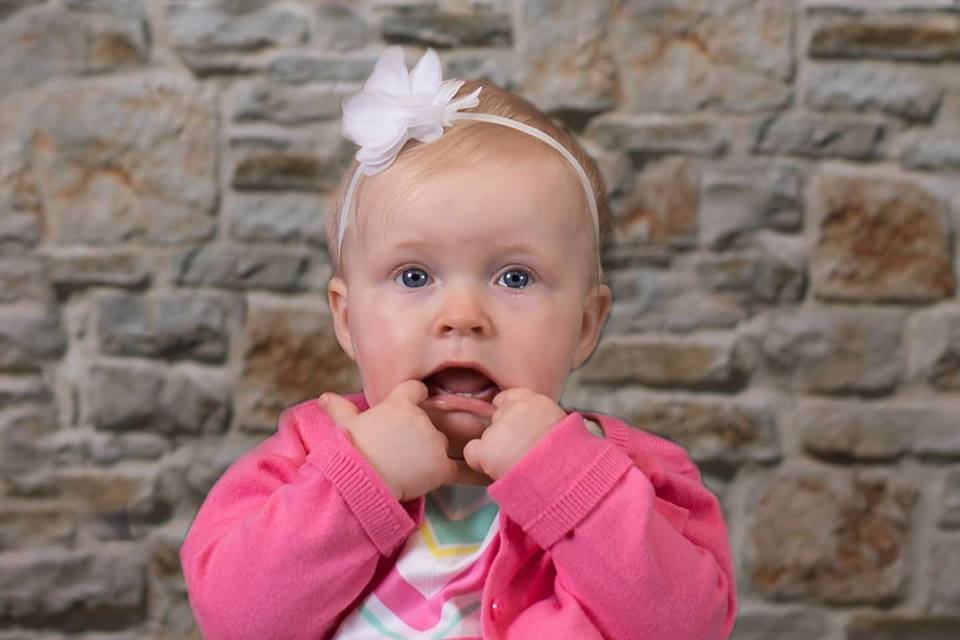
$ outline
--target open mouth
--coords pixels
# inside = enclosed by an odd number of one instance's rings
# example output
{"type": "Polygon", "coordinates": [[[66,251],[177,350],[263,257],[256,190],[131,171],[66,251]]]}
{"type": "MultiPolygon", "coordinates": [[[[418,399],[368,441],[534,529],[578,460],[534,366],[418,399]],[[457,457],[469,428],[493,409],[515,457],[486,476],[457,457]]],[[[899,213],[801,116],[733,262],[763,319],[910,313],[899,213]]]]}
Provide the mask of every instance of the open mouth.
{"type": "Polygon", "coordinates": [[[493,413],[492,401],[501,390],[497,384],[481,371],[467,367],[454,366],[442,369],[427,377],[422,381],[427,385],[430,404],[442,409],[461,410],[488,415],[493,413]]]}

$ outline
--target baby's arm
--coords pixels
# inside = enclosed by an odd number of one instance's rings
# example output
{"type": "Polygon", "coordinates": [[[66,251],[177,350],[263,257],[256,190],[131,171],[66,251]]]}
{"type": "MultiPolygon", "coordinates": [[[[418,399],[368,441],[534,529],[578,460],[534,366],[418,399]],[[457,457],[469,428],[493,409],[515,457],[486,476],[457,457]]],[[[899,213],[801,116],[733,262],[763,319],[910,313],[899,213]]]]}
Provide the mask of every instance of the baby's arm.
{"type": "Polygon", "coordinates": [[[277,433],[235,462],[209,492],[186,537],[180,555],[191,604],[198,624],[206,640],[327,638],[371,580],[381,559],[394,553],[417,527],[418,502],[399,503],[337,428],[331,425],[315,403],[305,403],[283,412],[277,433]]]}
{"type": "MultiPolygon", "coordinates": [[[[540,548],[548,550],[557,573],[555,602],[541,602],[539,606],[580,606],[606,637],[618,640],[724,640],[733,627],[736,605],[736,590],[726,530],[717,498],[700,483],[699,472],[679,446],[646,433],[639,440],[625,424],[606,431],[607,439],[596,438],[583,425],[583,417],[573,412],[488,491],[509,518],[518,524],[540,548]],[[636,461],[610,439],[634,443],[636,461]]],[[[524,620],[537,620],[537,616],[519,617],[504,636],[507,640],[526,637],[537,630],[524,628],[524,620]]]]}

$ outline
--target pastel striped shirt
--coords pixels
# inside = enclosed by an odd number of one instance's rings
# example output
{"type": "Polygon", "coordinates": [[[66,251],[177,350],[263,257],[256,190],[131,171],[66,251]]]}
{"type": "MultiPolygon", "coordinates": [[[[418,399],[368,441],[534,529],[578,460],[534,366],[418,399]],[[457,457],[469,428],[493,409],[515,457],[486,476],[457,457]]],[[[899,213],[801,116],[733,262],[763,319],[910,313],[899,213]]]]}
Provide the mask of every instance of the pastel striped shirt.
{"type": "Polygon", "coordinates": [[[483,557],[498,530],[499,506],[489,498],[486,486],[447,485],[426,494],[423,522],[418,531],[409,537],[396,563],[388,575],[354,612],[343,621],[333,637],[337,640],[408,639],[435,640],[466,637],[480,638],[480,607],[483,584],[492,557],[483,557]]]}
{"type": "MultiPolygon", "coordinates": [[[[360,605],[338,627],[333,640],[443,640],[481,637],[481,599],[484,582],[496,551],[491,545],[499,529],[499,505],[490,498],[486,486],[446,485],[426,494],[423,522],[417,532],[410,536],[391,571],[360,605]]],[[[587,427],[595,435],[603,437],[602,429],[593,420],[586,420],[587,427]]]]}

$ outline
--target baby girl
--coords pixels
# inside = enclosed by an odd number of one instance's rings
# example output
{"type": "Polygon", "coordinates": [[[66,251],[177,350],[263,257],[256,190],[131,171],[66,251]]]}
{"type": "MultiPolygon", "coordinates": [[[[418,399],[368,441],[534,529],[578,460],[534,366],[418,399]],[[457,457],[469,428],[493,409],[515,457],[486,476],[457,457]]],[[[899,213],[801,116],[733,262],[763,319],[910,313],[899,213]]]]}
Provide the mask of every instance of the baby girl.
{"type": "Polygon", "coordinates": [[[180,553],[191,605],[205,639],[371,638],[723,640],[732,630],[737,602],[728,538],[717,498],[702,485],[698,470],[680,446],[604,414],[567,409],[558,404],[567,378],[595,349],[612,303],[599,255],[610,226],[603,183],[596,166],[578,143],[525,100],[488,82],[442,80],[439,57],[430,49],[409,72],[399,46],[385,50],[362,91],[344,103],[344,134],[361,146],[327,225],[332,272],[327,298],[337,339],[359,370],[363,391],[343,396],[330,392],[285,410],[276,433],[235,462],[212,488],[188,533],[180,553]]]}

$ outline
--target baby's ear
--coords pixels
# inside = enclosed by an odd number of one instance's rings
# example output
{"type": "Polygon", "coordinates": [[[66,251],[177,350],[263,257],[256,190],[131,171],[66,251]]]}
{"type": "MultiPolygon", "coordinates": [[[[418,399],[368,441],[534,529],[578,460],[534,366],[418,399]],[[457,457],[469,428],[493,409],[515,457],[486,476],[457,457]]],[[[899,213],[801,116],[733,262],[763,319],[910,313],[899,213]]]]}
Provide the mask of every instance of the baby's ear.
{"type": "Polygon", "coordinates": [[[607,284],[598,284],[593,286],[585,301],[580,334],[573,369],[577,369],[589,359],[595,349],[611,309],[612,299],[612,290],[607,284]]]}
{"type": "Polygon", "coordinates": [[[344,280],[338,276],[333,276],[328,283],[327,288],[328,303],[336,337],[342,349],[352,361],[356,361],[348,320],[348,293],[347,286],[344,280]]]}

